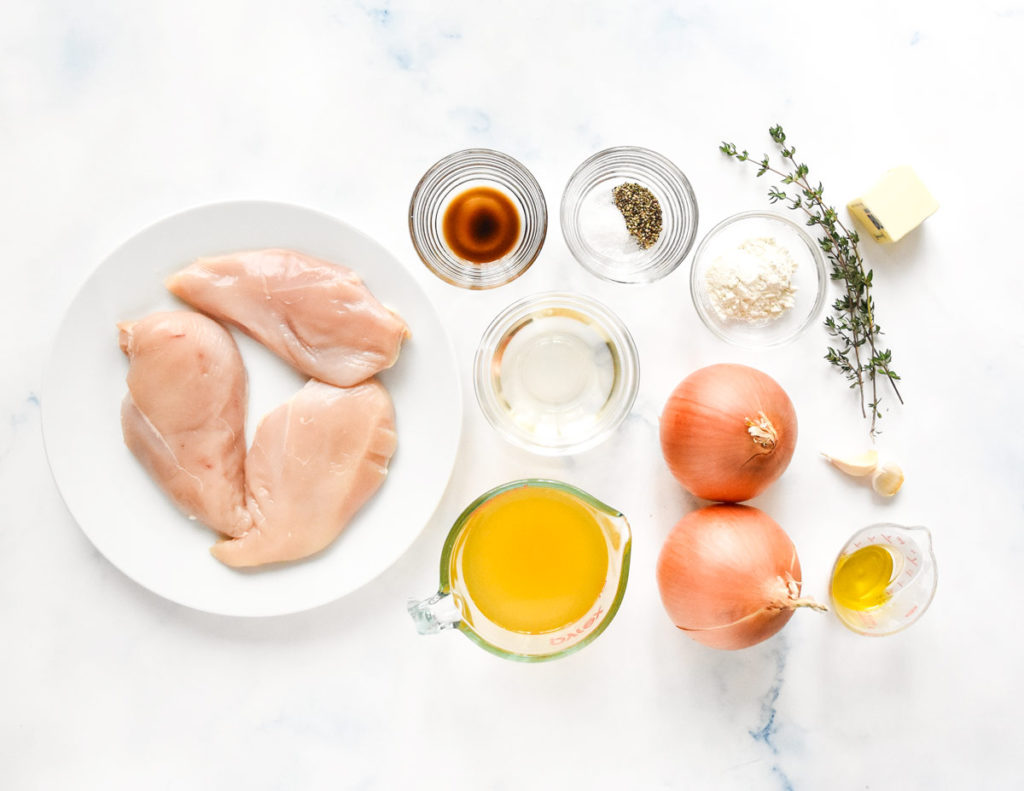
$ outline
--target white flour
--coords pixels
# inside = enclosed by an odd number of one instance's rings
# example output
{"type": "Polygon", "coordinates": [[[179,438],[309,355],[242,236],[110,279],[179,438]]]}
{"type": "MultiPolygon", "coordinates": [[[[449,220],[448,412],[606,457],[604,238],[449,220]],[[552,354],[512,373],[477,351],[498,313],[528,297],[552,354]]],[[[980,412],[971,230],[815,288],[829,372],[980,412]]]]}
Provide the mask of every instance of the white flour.
{"type": "Polygon", "coordinates": [[[796,288],[792,283],[792,276],[799,266],[787,249],[777,244],[773,238],[751,238],[715,259],[705,274],[707,293],[716,312],[722,320],[740,320],[752,323],[778,318],[794,305],[796,288]]]}

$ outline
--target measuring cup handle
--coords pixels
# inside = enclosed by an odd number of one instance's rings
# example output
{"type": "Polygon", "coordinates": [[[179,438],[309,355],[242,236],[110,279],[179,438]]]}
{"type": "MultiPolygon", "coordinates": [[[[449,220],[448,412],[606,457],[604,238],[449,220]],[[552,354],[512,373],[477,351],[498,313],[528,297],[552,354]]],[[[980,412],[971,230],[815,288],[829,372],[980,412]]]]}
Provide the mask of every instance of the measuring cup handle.
{"type": "Polygon", "coordinates": [[[412,618],[419,634],[424,635],[436,634],[442,631],[456,627],[461,619],[461,615],[455,605],[450,594],[438,593],[427,599],[420,601],[411,598],[407,604],[407,610],[412,618]]]}

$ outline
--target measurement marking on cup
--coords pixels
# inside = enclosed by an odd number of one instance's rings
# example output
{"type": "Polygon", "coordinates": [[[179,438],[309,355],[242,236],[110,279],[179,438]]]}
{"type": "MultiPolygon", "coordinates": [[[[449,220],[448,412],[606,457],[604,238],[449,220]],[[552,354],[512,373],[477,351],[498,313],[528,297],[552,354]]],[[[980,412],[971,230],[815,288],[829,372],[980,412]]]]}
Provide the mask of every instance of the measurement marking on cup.
{"type": "Polygon", "coordinates": [[[915,606],[905,613],[903,617],[906,618],[910,617],[913,613],[917,611],[919,605],[915,605],[915,606]]]}
{"type": "Polygon", "coordinates": [[[580,637],[592,628],[604,612],[603,607],[599,607],[597,611],[590,616],[585,623],[569,634],[552,637],[549,642],[553,645],[560,645],[580,637]]]}

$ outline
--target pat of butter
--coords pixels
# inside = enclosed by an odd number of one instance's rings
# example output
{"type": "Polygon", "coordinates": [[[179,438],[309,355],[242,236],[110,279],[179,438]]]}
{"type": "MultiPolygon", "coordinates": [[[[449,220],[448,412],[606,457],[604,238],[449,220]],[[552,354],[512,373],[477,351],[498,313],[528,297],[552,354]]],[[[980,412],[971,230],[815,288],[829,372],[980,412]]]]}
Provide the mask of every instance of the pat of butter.
{"type": "Polygon", "coordinates": [[[852,216],[864,226],[875,240],[881,242],[897,242],[937,210],[939,205],[909,166],[901,166],[888,171],[879,182],[861,197],[850,202],[847,207],[852,216]]]}

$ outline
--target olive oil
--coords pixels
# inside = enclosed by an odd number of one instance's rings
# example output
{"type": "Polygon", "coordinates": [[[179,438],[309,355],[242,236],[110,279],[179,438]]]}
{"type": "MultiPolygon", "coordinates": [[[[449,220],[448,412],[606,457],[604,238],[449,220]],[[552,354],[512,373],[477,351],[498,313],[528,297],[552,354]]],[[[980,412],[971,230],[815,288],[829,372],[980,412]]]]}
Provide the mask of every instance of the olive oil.
{"type": "Polygon", "coordinates": [[[861,548],[839,560],[833,573],[832,586],[832,597],[838,605],[852,610],[863,611],[878,607],[890,599],[888,588],[893,578],[894,560],[892,553],[883,546],[872,544],[861,548]]]}

